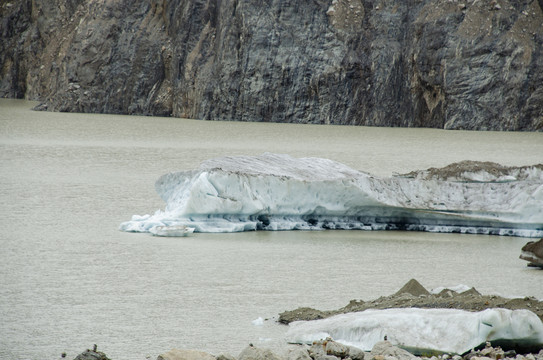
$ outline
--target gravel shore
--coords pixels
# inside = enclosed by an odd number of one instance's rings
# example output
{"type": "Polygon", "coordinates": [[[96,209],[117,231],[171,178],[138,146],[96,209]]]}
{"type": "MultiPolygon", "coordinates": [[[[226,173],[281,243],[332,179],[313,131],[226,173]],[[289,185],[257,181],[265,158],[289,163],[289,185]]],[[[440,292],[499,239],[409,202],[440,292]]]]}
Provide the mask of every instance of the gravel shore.
{"type": "Polygon", "coordinates": [[[543,302],[533,297],[529,297],[510,299],[495,295],[482,295],[474,288],[460,293],[446,288],[437,294],[432,294],[427,290],[416,280],[412,279],[393,295],[385,296],[370,301],[352,300],[346,306],[339,309],[325,311],[304,307],[280,313],[278,322],[286,324],[300,320],[313,320],[326,318],[334,315],[371,309],[406,308],[412,307],[419,308],[443,308],[458,309],[470,311],[480,311],[491,308],[503,308],[512,310],[525,309],[532,311],[543,321],[543,302]]]}

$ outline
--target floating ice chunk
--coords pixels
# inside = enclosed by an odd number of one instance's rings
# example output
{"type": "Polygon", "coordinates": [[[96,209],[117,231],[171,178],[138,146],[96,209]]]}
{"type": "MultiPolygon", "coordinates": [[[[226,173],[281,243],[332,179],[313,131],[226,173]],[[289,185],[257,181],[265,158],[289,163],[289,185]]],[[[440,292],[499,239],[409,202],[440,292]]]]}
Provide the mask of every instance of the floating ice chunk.
{"type": "Polygon", "coordinates": [[[258,317],[258,318],[252,321],[252,324],[256,326],[262,326],[264,323],[264,319],[262,317],[258,317]]]}
{"type": "Polygon", "coordinates": [[[148,214],[145,215],[133,215],[132,217],[132,221],[144,221],[150,218],[152,216],[148,214]]]}
{"type": "Polygon", "coordinates": [[[490,309],[479,312],[472,312],[450,309],[418,309],[414,308],[396,309],[368,310],[362,312],[343,314],[321,320],[292,322],[286,335],[287,341],[306,343],[329,337],[338,342],[368,351],[386,335],[391,343],[417,354],[433,351],[462,354],[488,341],[498,344],[519,344],[529,349],[543,346],[543,323],[534,313],[526,310],[490,309]]]}
{"type": "Polygon", "coordinates": [[[166,174],[160,177],[155,184],[156,191],[166,203],[166,208],[150,216],[135,217],[119,226],[122,231],[147,232],[155,226],[186,226],[194,228],[196,232],[232,232],[260,230],[329,229],[388,229],[509,235],[533,237],[543,236],[543,171],[525,169],[522,181],[500,182],[495,183],[443,181],[438,178],[405,177],[377,178],[327,159],[315,158],[293,158],[287,155],[265,153],[260,156],[238,156],[207,160],[201,164],[200,169],[166,174]]]}

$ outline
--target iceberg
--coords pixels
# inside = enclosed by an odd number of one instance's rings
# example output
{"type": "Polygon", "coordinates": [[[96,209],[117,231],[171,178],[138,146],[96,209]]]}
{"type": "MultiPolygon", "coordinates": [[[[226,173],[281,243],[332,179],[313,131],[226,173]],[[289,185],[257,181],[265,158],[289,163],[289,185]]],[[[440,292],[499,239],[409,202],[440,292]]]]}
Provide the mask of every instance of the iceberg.
{"type": "Polygon", "coordinates": [[[485,171],[469,172],[451,180],[424,175],[377,177],[331,160],[320,158],[294,158],[288,155],[266,153],[259,156],[230,156],[204,161],[198,169],[165,174],[158,179],[155,185],[156,191],[166,203],[165,209],[156,211],[154,215],[135,216],[120,225],[120,230],[131,232],[150,232],[155,226],[184,226],[195,228],[195,232],[234,232],[258,230],[317,230],[321,229],[406,230],[470,233],[539,237],[543,236],[543,165],[509,172],[501,177],[485,175],[485,171]]]}
{"type": "Polygon", "coordinates": [[[533,351],[543,348],[543,324],[536,314],[527,310],[489,309],[479,312],[471,312],[453,309],[443,309],[393,308],[384,310],[368,310],[361,312],[343,314],[320,320],[294,322],[290,324],[286,336],[288,342],[299,343],[308,343],[329,337],[335,341],[367,351],[371,350],[375,344],[381,341],[386,337],[392,344],[418,355],[438,353],[463,354],[490,341],[494,345],[509,349],[533,351]]]}

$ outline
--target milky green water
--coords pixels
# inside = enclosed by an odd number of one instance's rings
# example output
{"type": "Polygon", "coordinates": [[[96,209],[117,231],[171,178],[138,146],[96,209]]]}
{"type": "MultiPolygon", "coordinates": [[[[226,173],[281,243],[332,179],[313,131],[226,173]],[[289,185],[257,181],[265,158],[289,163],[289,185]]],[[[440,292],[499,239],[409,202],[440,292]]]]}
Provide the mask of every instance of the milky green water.
{"type": "Polygon", "coordinates": [[[525,165],[543,162],[543,133],[511,133],[253,123],[213,122],[166,118],[33,112],[31,102],[0,100],[0,359],[58,359],[63,351],[71,358],[95,344],[113,360],[154,358],[172,348],[195,348],[213,353],[228,352],[235,356],[248,344],[279,348],[285,328],[272,320],[280,312],[302,306],[330,309],[346,305],[352,299],[368,300],[397,291],[408,280],[415,277],[427,288],[465,284],[485,293],[543,298],[543,272],[528,268],[518,256],[526,238],[398,232],[329,231],[315,232],[254,232],[235,234],[198,234],[185,238],[161,238],[117,231],[119,224],[135,214],[151,213],[165,205],[154,192],[154,181],[165,172],[195,168],[202,160],[223,155],[258,154],[266,151],[329,158],[379,176],[441,166],[464,159],[494,161],[507,165],[525,165]],[[250,323],[259,317],[270,318],[260,327],[250,323]]]}

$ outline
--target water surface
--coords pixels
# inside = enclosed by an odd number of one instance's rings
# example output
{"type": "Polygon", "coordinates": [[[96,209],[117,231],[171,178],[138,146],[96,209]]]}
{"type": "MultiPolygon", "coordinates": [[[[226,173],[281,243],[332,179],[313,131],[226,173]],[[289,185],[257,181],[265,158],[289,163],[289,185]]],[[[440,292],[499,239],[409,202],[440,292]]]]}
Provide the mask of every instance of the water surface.
{"type": "Polygon", "coordinates": [[[403,232],[330,231],[314,232],[254,232],[235,234],[199,234],[186,238],[160,238],[117,231],[119,224],[135,214],[146,214],[164,206],[154,190],[154,181],[165,172],[195,168],[204,159],[227,155],[254,155],[268,151],[300,156],[326,157],[379,176],[444,165],[465,159],[493,161],[508,165],[527,165],[543,162],[543,133],[514,133],[256,123],[214,122],[166,118],[36,112],[28,110],[35,104],[22,101],[0,100],[0,248],[0,359],[58,359],[63,351],[71,358],[96,343],[113,360],[154,358],[172,348],[193,348],[215,353],[226,352],[236,356],[248,344],[277,347],[286,328],[273,322],[278,313],[304,305],[328,310],[344,306],[352,299],[371,299],[394,292],[413,277],[429,288],[465,284],[484,292],[510,296],[543,296],[543,271],[529,269],[518,256],[526,238],[403,232]],[[256,327],[250,322],[259,317],[271,319],[256,327]]]}

